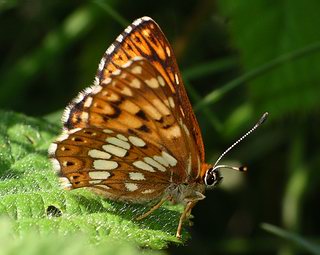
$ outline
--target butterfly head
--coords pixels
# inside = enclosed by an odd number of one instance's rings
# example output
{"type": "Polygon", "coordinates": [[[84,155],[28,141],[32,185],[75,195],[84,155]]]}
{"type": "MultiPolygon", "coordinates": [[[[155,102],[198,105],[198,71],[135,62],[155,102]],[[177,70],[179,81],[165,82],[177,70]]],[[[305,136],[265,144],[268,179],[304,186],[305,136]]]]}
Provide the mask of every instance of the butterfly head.
{"type": "Polygon", "coordinates": [[[221,182],[222,178],[221,174],[219,170],[219,168],[214,167],[210,167],[206,172],[203,179],[204,183],[205,184],[207,188],[212,188],[221,182]]]}

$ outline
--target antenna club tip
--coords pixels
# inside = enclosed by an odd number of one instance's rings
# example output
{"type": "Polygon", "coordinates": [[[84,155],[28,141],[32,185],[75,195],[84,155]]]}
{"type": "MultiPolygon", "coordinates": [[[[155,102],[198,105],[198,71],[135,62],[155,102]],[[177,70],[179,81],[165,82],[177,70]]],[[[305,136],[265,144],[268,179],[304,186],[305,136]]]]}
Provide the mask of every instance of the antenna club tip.
{"type": "Polygon", "coordinates": [[[240,168],[239,166],[239,171],[243,172],[247,172],[248,169],[247,166],[241,166],[240,168]]]}
{"type": "Polygon", "coordinates": [[[268,112],[265,112],[261,117],[258,122],[258,125],[260,125],[264,123],[267,119],[269,114],[268,112]]]}

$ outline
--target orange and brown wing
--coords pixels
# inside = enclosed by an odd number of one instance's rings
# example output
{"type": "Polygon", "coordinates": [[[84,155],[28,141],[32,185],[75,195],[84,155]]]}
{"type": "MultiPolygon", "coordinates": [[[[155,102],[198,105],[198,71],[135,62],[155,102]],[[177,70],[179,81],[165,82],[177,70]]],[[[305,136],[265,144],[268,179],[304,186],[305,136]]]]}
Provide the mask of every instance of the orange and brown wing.
{"type": "Polygon", "coordinates": [[[131,25],[126,28],[122,34],[118,36],[114,43],[107,49],[100,63],[96,79],[100,82],[106,78],[115,70],[124,64],[129,60],[135,57],[140,56],[146,58],[160,73],[164,78],[171,90],[177,97],[179,99],[180,107],[179,112],[180,110],[185,117],[185,121],[188,127],[189,127],[198,147],[198,153],[203,163],[205,158],[204,152],[204,148],[200,129],[184,87],[180,73],[173,50],[172,48],[158,24],[148,17],[143,17],[134,21],[131,25]]]}
{"type": "MultiPolygon", "coordinates": [[[[120,67],[99,85],[95,85],[79,95],[71,104],[65,112],[72,116],[67,119],[66,126],[71,125],[67,122],[77,123],[77,128],[90,128],[109,129],[122,134],[130,134],[138,136],[144,139],[146,143],[158,147],[160,150],[171,154],[179,164],[177,168],[171,169],[172,173],[167,180],[168,186],[171,182],[180,183],[186,180],[189,176],[195,179],[195,174],[191,173],[191,158],[199,158],[194,149],[196,145],[190,135],[190,131],[184,123],[183,118],[177,108],[179,104],[171,92],[160,73],[144,58],[137,57],[129,62],[123,67],[120,67]]],[[[65,129],[67,134],[70,129],[65,129]]]]}
{"type": "Polygon", "coordinates": [[[153,144],[149,144],[143,139],[134,134],[121,133],[117,130],[95,128],[91,128],[75,129],[61,135],[49,148],[49,155],[53,163],[54,168],[63,181],[63,186],[69,189],[73,189],[85,187],[90,188],[110,199],[135,202],[140,203],[157,199],[161,197],[168,186],[168,181],[170,178],[170,169],[176,166],[177,163],[170,154],[164,152],[159,148],[153,144]]]}
{"type": "MultiPolygon", "coordinates": [[[[99,65],[99,67],[95,81],[96,88],[86,90],[82,93],[69,105],[64,114],[63,120],[65,129],[90,127],[94,124],[105,126],[119,127],[119,121],[130,123],[129,127],[140,128],[139,132],[144,132],[148,140],[172,149],[174,155],[185,163],[184,170],[194,178],[199,175],[200,166],[204,159],[204,154],[203,143],[199,127],[183,85],[180,73],[171,47],[158,25],[151,19],[146,16],[135,21],[129,26],[124,31],[107,50],[99,65]],[[128,100],[120,100],[122,107],[118,107],[114,101],[110,108],[110,103],[104,103],[113,100],[117,101],[116,96],[120,93],[110,86],[110,80],[117,80],[119,84],[124,83],[121,76],[115,78],[119,72],[124,73],[128,63],[137,57],[141,57],[145,60],[139,63],[147,62],[152,68],[148,67],[145,69],[149,70],[149,79],[159,76],[164,80],[165,86],[158,90],[147,85],[144,81],[146,77],[138,77],[146,86],[147,90],[140,90],[131,87],[130,90],[135,91],[135,95],[128,100]],[[162,127],[169,122],[171,126],[175,127],[174,122],[178,125],[182,134],[181,138],[184,143],[179,143],[174,139],[167,139],[157,132],[159,132],[158,126],[162,127]],[[161,113],[161,117],[157,122],[150,123],[141,116],[135,116],[129,111],[135,108],[128,105],[131,103],[137,104],[138,101],[145,105],[141,114],[147,114],[148,118],[152,117],[157,120],[156,113],[151,111],[154,109],[161,113]],[[90,113],[86,108],[92,98],[100,109],[100,113],[109,113],[109,116],[100,117],[94,113],[90,113]],[[91,97],[92,91],[96,92],[99,87],[103,87],[102,92],[108,91],[109,97],[100,95],[91,97]],[[164,102],[168,102],[170,97],[175,106],[173,110],[168,105],[163,108],[164,102]],[[158,97],[158,100],[150,104],[156,98],[145,100],[149,95],[158,97]],[[168,118],[165,113],[167,108],[170,112],[168,118]],[[146,132],[143,129],[151,129],[151,132],[146,132]],[[145,109],[151,106],[149,112],[145,109]],[[161,107],[164,112],[161,112],[161,107]],[[150,128],[150,125],[155,127],[150,128]]],[[[129,95],[121,95],[121,98],[127,97],[129,95]]],[[[128,88],[128,84],[120,85],[128,88]]],[[[171,133],[175,131],[173,127],[171,133]]]]}
{"type": "Polygon", "coordinates": [[[160,73],[145,58],[135,58],[124,66],[120,67],[99,85],[92,86],[83,93],[71,104],[70,111],[76,109],[78,101],[84,102],[78,116],[74,111],[73,115],[80,119],[78,128],[64,130],[63,134],[50,146],[49,153],[51,159],[56,170],[71,188],[89,187],[111,199],[135,202],[143,202],[159,199],[172,184],[178,184],[186,181],[189,177],[195,178],[191,169],[191,152],[195,145],[179,113],[175,111],[177,103],[173,97],[167,95],[168,87],[160,73]]]}

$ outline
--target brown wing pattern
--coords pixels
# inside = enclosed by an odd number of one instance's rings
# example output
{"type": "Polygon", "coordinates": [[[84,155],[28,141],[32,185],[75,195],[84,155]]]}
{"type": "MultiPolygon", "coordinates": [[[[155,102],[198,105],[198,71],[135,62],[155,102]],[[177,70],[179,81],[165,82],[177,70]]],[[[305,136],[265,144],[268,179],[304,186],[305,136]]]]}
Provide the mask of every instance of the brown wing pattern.
{"type": "Polygon", "coordinates": [[[144,143],[144,140],[134,135],[130,135],[126,133],[122,134],[117,130],[95,128],[90,128],[77,129],[70,131],[67,138],[62,135],[51,149],[51,155],[58,161],[54,161],[55,168],[59,170],[59,175],[68,179],[69,188],[76,188],[87,187],[111,199],[135,202],[139,203],[156,199],[163,194],[168,185],[168,179],[170,179],[170,173],[167,167],[175,167],[167,163],[171,161],[163,162],[156,157],[164,157],[161,149],[154,145],[144,143]],[[157,180],[156,183],[149,180],[157,180]]]}
{"type": "Polygon", "coordinates": [[[65,130],[90,127],[105,128],[111,128],[121,132],[133,132],[161,148],[171,150],[172,155],[177,158],[179,162],[184,162],[177,174],[183,179],[186,171],[193,178],[199,175],[200,165],[204,160],[204,149],[199,127],[188,99],[172,49],[159,27],[152,19],[145,17],[133,22],[116,40],[107,50],[100,63],[94,86],[84,91],[69,105],[64,114],[63,120],[65,130]],[[137,66],[141,66],[144,71],[143,75],[131,71],[137,66]],[[128,73],[127,64],[138,57],[144,58],[133,63],[128,73]],[[152,83],[152,79],[156,79],[159,84],[152,83]],[[135,83],[140,82],[140,89],[135,83]],[[156,78],[161,76],[162,82],[156,78]],[[146,84],[149,80],[152,84],[146,84]],[[161,87],[161,83],[166,85],[161,87]]]}
{"type": "MultiPolygon", "coordinates": [[[[86,91],[87,93],[80,95],[82,104],[81,111],[73,111],[73,119],[68,118],[73,122],[78,122],[77,128],[91,128],[110,129],[122,134],[130,134],[138,136],[144,139],[147,144],[152,144],[160,149],[169,153],[179,162],[179,167],[171,170],[174,172],[171,181],[178,183],[186,179],[187,174],[191,174],[189,156],[199,157],[191,154],[195,145],[193,139],[190,139],[190,132],[184,123],[180,112],[175,111],[178,103],[175,97],[170,94],[168,86],[158,71],[147,60],[140,58],[136,58],[132,61],[129,61],[125,67],[121,67],[112,74],[99,85],[94,86],[86,91]],[[186,169],[190,170],[186,175],[186,169]]],[[[71,106],[71,110],[77,108],[71,106]]]]}
{"type": "Polygon", "coordinates": [[[178,184],[185,181],[192,172],[187,173],[186,169],[191,170],[191,152],[195,145],[180,115],[175,110],[177,101],[172,97],[167,95],[168,86],[159,72],[146,59],[136,58],[114,72],[100,85],[93,86],[90,93],[82,95],[83,108],[78,117],[80,123],[85,125],[66,131],[51,147],[49,152],[60,175],[67,178],[71,188],[90,187],[110,198],[124,201],[143,202],[158,198],[171,183],[178,184]]]}
{"type": "Polygon", "coordinates": [[[205,157],[203,143],[199,126],[185,90],[173,50],[157,23],[148,17],[143,17],[135,21],[129,26],[123,32],[107,50],[99,66],[97,74],[97,79],[99,83],[115,70],[124,64],[129,60],[137,56],[143,57],[150,61],[154,67],[158,70],[163,77],[173,93],[176,93],[183,112],[187,126],[190,127],[191,133],[196,142],[198,150],[202,163],[205,157]]]}

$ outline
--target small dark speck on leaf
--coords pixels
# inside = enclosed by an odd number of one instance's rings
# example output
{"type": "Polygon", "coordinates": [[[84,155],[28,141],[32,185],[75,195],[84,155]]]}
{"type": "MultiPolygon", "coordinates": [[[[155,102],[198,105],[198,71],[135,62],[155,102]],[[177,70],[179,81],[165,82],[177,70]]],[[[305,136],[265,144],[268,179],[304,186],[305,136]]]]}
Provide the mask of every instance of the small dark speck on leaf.
{"type": "Polygon", "coordinates": [[[46,211],[47,215],[49,218],[52,217],[61,217],[62,215],[62,213],[60,209],[52,205],[51,205],[49,206],[48,206],[46,211]]]}

